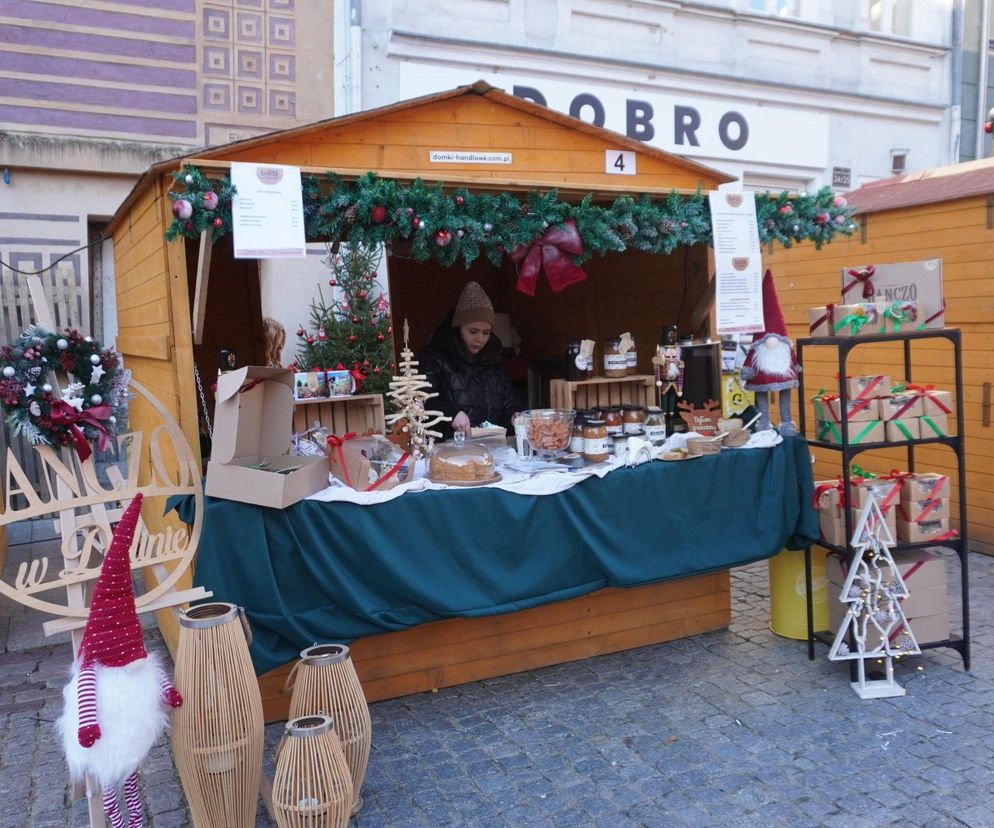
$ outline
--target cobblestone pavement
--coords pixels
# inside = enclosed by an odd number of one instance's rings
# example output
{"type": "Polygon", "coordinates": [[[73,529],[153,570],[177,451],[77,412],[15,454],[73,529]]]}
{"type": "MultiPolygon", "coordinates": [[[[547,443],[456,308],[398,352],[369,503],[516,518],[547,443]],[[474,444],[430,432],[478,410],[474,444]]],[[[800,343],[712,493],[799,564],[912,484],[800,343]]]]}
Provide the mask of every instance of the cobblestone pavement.
{"type": "MultiPolygon", "coordinates": [[[[848,686],[848,667],[828,662],[823,645],[809,663],[804,643],[778,637],[769,631],[769,593],[766,562],[733,571],[733,618],[727,630],[631,651],[373,704],[373,749],[356,828],[379,826],[788,826],[867,826],[994,826],[994,740],[991,736],[991,711],[994,707],[994,669],[987,654],[993,642],[994,559],[972,554],[973,671],[967,674],[955,652],[938,649],[900,663],[895,674],[908,691],[905,697],[861,702],[848,686]]],[[[0,825],[12,828],[69,828],[87,825],[85,801],[70,802],[64,762],[52,734],[71,651],[66,643],[47,643],[40,633],[41,615],[0,603],[0,785],[0,825]]],[[[151,828],[183,828],[191,824],[166,740],[144,763],[142,789],[151,828]]],[[[282,725],[268,726],[265,760],[270,774],[282,725]]],[[[13,558],[40,539],[14,536],[13,558]]],[[[952,584],[958,577],[958,563],[952,558],[946,568],[952,584]]],[[[149,646],[163,647],[155,629],[147,630],[149,646]]],[[[260,806],[257,826],[274,826],[260,806]]]]}

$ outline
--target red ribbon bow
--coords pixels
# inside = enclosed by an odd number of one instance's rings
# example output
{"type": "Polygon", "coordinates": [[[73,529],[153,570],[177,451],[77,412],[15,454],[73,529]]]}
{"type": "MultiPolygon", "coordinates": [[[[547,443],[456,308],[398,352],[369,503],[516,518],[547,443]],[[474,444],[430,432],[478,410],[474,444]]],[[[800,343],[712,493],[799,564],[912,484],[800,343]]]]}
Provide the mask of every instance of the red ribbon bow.
{"type": "Polygon", "coordinates": [[[355,391],[359,392],[363,381],[367,379],[367,375],[361,371],[361,364],[357,361],[349,372],[355,383],[355,391]]]}
{"type": "Polygon", "coordinates": [[[88,441],[79,426],[80,423],[90,425],[99,432],[98,444],[99,450],[103,451],[109,442],[110,437],[103,423],[111,416],[111,407],[105,404],[91,407],[80,412],[63,400],[52,401],[50,417],[54,425],[67,427],[74,448],[81,462],[85,462],[92,454],[88,441]]]}
{"type": "Polygon", "coordinates": [[[559,226],[550,228],[543,234],[530,243],[519,245],[509,255],[519,268],[517,290],[530,296],[534,296],[540,270],[544,269],[552,291],[559,292],[572,284],[586,279],[586,274],[570,257],[584,253],[582,240],[574,220],[569,219],[559,226]]]}
{"type": "Polygon", "coordinates": [[[898,469],[893,469],[887,474],[881,476],[881,479],[891,480],[903,483],[904,480],[912,479],[915,478],[915,474],[910,472],[904,472],[898,469]]]}
{"type": "Polygon", "coordinates": [[[875,270],[875,266],[869,265],[861,269],[854,268],[848,270],[848,274],[854,277],[854,280],[844,287],[842,292],[843,296],[852,288],[862,282],[862,295],[864,299],[872,300],[874,298],[875,290],[872,280],[875,270]]]}

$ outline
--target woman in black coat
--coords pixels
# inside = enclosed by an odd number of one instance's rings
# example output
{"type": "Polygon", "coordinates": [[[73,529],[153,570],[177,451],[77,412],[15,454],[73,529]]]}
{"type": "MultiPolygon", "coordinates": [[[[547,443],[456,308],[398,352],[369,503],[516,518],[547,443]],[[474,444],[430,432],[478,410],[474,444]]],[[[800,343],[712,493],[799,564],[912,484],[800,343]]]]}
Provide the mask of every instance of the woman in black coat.
{"type": "Polygon", "coordinates": [[[487,422],[510,429],[516,408],[516,402],[510,383],[501,365],[502,343],[493,332],[494,311],[491,303],[479,283],[468,282],[455,308],[442,320],[419,356],[419,366],[439,396],[429,401],[429,407],[439,410],[453,419],[448,425],[452,431],[460,431],[469,436],[471,428],[487,422]]]}

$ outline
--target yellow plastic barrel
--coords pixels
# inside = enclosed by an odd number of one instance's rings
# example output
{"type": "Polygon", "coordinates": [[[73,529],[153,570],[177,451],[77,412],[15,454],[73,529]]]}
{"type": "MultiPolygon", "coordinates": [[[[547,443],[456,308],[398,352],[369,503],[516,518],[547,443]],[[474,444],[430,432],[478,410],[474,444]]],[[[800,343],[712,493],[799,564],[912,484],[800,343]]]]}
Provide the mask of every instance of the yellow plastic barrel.
{"type": "MultiPolygon", "coordinates": [[[[771,612],[770,629],[776,634],[786,638],[807,640],[807,632],[805,567],[803,551],[785,550],[769,560],[769,577],[771,612]]],[[[812,585],[814,629],[818,631],[827,629],[829,625],[824,555],[812,552],[812,585]]]]}

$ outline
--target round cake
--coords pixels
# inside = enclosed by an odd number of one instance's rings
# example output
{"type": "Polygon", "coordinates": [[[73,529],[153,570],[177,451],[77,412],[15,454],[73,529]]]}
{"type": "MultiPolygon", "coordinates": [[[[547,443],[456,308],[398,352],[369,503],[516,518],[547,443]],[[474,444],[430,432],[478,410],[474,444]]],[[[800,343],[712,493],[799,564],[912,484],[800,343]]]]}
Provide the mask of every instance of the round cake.
{"type": "Polygon", "coordinates": [[[471,482],[487,480],[495,475],[492,457],[488,456],[457,455],[446,457],[436,455],[430,459],[428,475],[431,480],[442,482],[471,482]]]}

